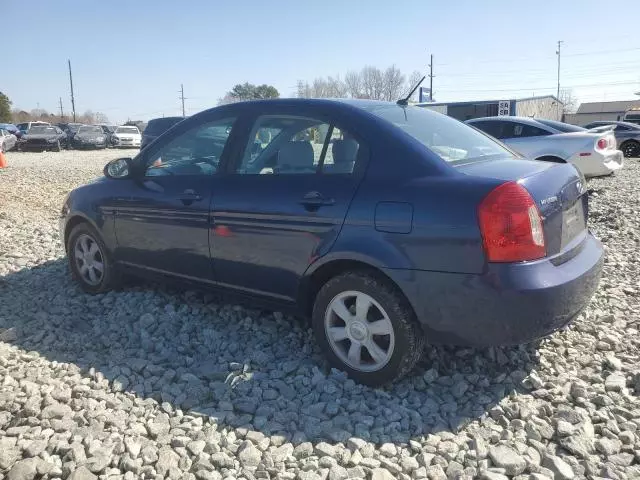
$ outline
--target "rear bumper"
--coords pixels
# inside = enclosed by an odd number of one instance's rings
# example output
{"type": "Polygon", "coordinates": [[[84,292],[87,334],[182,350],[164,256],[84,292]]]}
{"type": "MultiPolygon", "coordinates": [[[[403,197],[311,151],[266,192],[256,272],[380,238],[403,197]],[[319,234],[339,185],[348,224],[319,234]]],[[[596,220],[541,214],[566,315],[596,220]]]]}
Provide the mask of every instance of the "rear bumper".
{"type": "Polygon", "coordinates": [[[580,170],[586,177],[590,177],[608,175],[623,167],[624,161],[624,157],[622,152],[618,150],[612,150],[605,153],[595,152],[591,155],[587,157],[576,157],[571,160],[580,170]]]}
{"type": "Polygon", "coordinates": [[[430,342],[477,346],[496,346],[526,343],[548,335],[570,323],[588,303],[598,286],[603,262],[603,248],[598,240],[589,233],[574,257],[557,266],[548,259],[518,264],[489,264],[486,272],[479,275],[389,269],[385,272],[399,285],[413,306],[430,342]]]}

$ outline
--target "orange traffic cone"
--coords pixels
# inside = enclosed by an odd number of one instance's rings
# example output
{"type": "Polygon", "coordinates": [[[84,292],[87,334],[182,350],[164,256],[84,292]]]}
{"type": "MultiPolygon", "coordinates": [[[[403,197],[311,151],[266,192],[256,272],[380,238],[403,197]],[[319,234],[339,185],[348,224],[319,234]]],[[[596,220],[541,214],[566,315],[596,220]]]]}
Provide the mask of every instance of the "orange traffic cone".
{"type": "Polygon", "coordinates": [[[7,164],[5,156],[1,149],[0,150],[0,168],[6,168],[7,166],[7,164]]]}

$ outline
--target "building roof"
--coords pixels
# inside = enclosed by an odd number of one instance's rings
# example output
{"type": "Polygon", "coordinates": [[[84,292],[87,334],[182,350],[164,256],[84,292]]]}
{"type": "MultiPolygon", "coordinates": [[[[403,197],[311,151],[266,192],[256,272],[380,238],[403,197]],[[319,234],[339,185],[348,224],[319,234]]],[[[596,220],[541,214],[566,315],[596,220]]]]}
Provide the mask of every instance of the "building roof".
{"type": "Polygon", "coordinates": [[[576,113],[580,114],[595,113],[621,113],[633,107],[640,107],[640,100],[630,100],[626,101],[597,102],[581,103],[576,113]]]}
{"type": "Polygon", "coordinates": [[[452,105],[487,104],[496,103],[500,101],[513,101],[538,100],[546,99],[550,98],[557,102],[562,103],[553,95],[545,95],[543,96],[537,96],[521,98],[504,98],[487,100],[471,101],[438,102],[428,102],[416,103],[413,105],[422,106],[431,106],[452,105]]]}

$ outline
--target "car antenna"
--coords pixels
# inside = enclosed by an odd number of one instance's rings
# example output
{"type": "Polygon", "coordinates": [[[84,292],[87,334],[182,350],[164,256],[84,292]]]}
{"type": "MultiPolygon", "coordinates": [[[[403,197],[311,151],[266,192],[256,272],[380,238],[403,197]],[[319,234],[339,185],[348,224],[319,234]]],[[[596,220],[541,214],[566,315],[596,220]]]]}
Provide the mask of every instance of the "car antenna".
{"type": "Polygon", "coordinates": [[[423,76],[417,83],[405,98],[403,98],[399,99],[396,103],[399,105],[403,106],[407,106],[408,105],[408,101],[416,90],[422,83],[425,80],[426,76],[423,76]]]}

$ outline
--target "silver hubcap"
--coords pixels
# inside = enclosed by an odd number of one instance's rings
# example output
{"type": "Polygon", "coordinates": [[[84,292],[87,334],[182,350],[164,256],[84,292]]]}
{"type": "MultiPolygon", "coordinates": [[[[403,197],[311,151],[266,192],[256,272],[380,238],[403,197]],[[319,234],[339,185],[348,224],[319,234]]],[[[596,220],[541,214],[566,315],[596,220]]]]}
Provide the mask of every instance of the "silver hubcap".
{"type": "Polygon", "coordinates": [[[96,241],[88,235],[84,234],[79,236],[75,243],[74,254],[77,268],[84,281],[90,285],[94,286],[99,284],[103,278],[104,270],[104,257],[96,241]]]}
{"type": "Polygon", "coordinates": [[[326,335],[331,348],[341,361],[355,370],[367,372],[379,371],[388,363],[392,356],[395,342],[393,326],[385,310],[370,296],[364,293],[356,291],[347,291],[341,293],[332,299],[327,308],[324,322],[326,335]]]}

